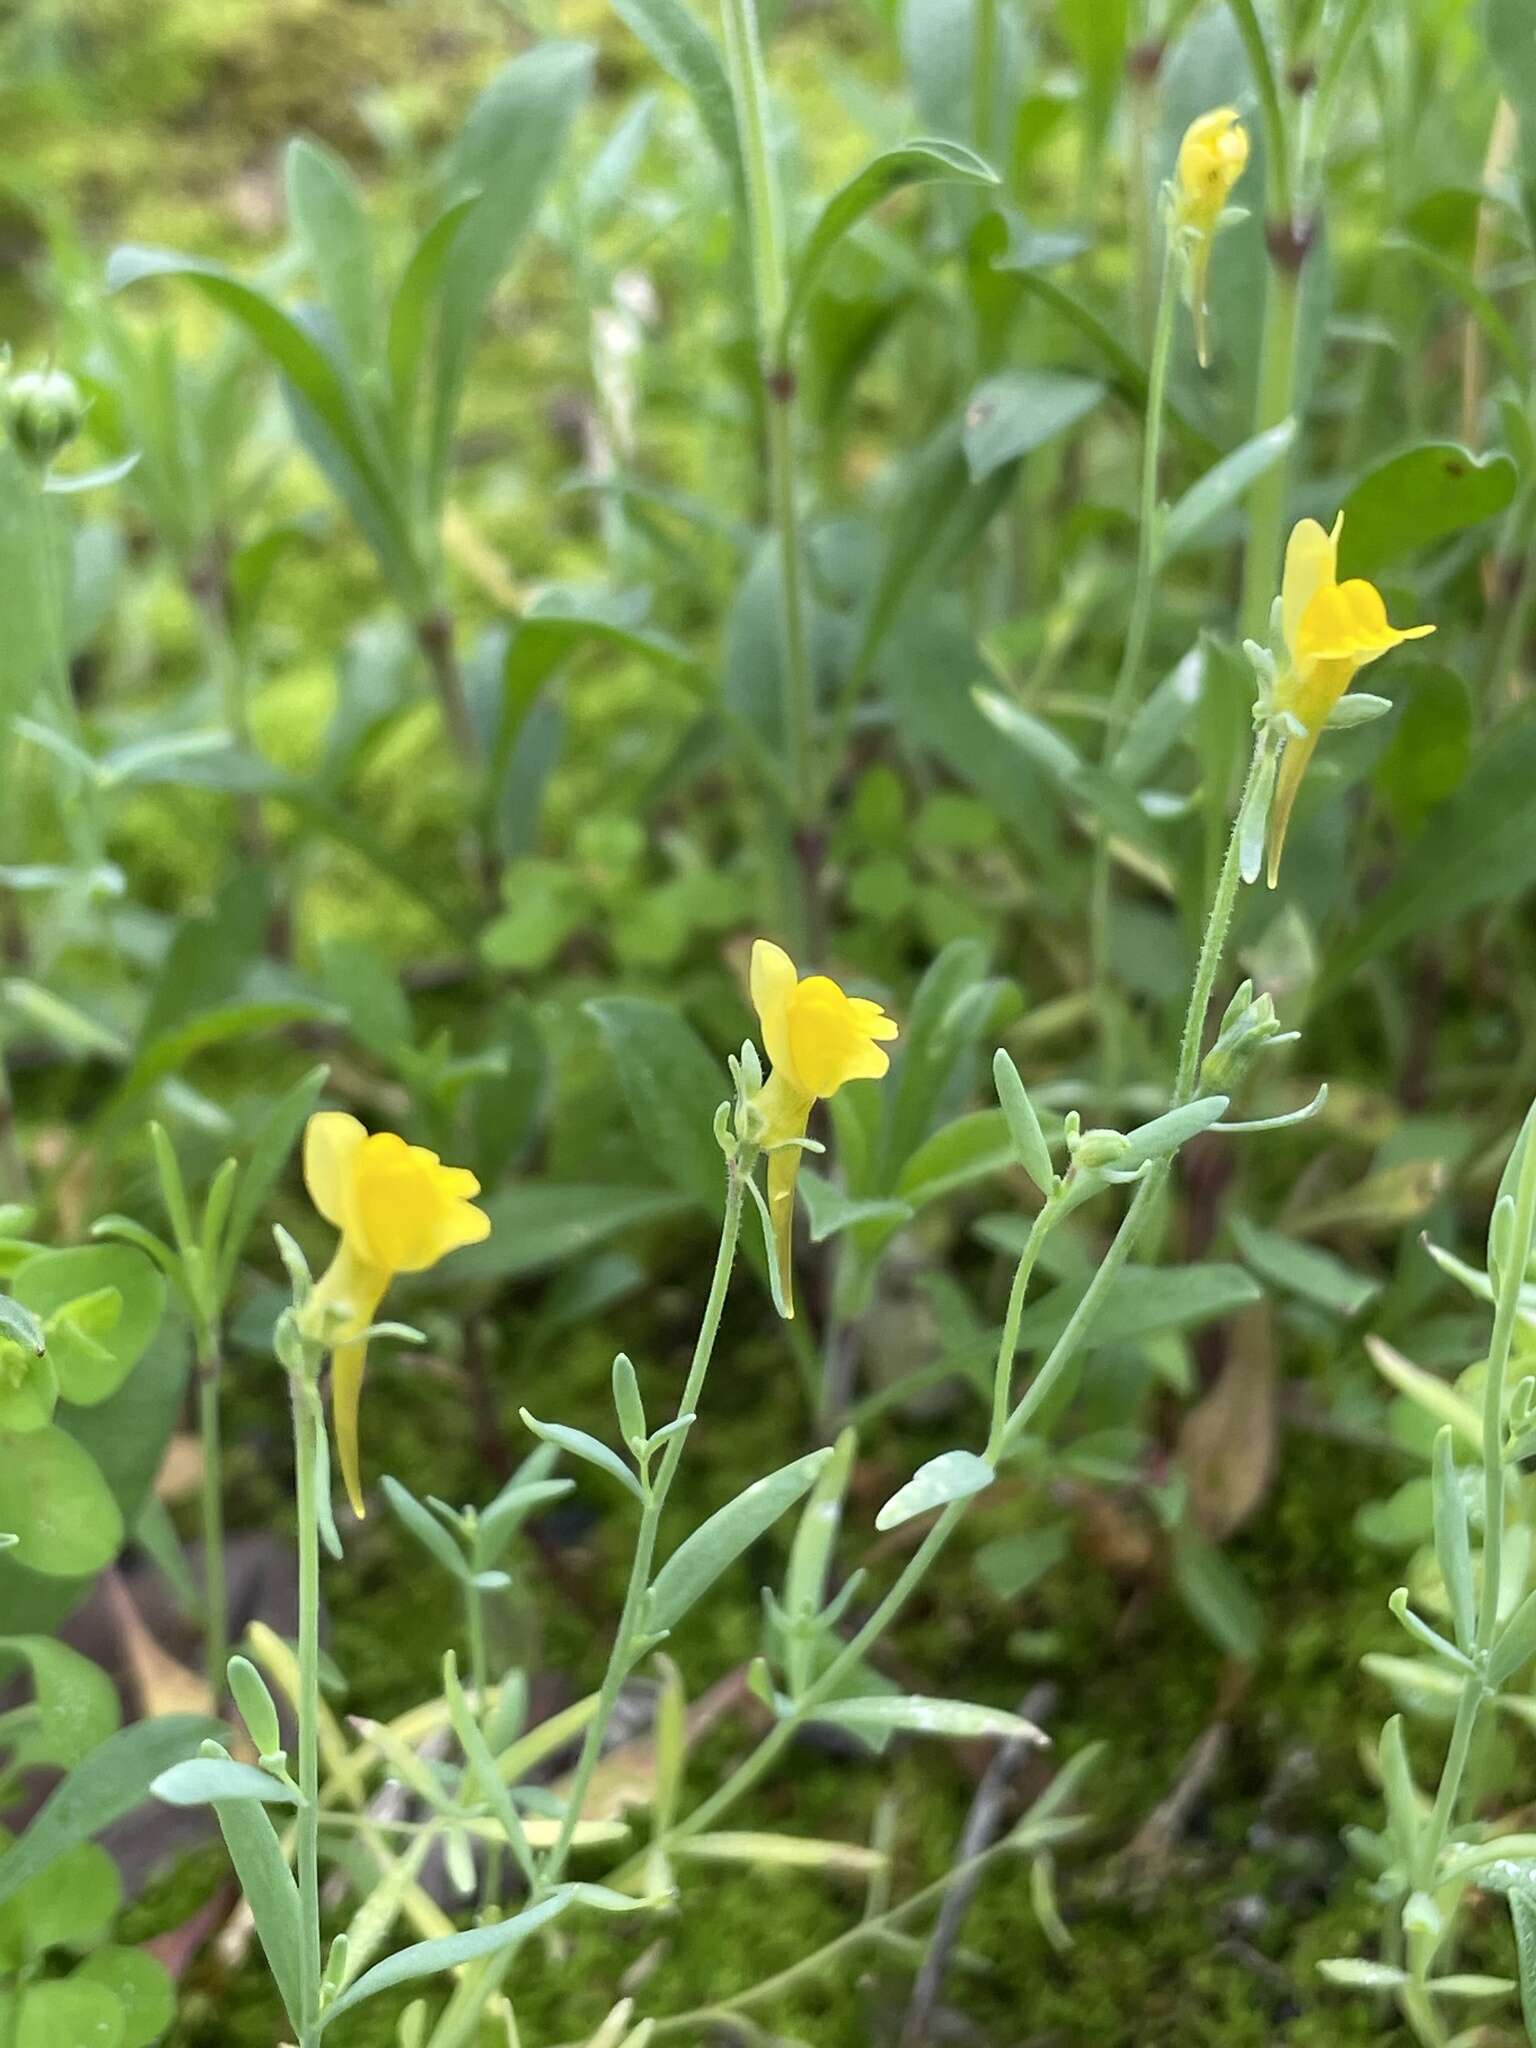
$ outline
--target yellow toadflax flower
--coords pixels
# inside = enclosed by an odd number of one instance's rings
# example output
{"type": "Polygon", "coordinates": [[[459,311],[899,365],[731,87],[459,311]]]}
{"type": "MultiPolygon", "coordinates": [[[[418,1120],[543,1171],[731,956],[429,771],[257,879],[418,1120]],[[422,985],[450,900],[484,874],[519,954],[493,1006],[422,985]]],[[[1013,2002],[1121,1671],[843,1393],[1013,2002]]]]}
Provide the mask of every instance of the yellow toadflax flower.
{"type": "Polygon", "coordinates": [[[304,1139],[304,1177],[314,1207],[342,1234],[334,1258],[314,1289],[307,1316],[316,1332],[325,1329],[326,1310],[339,1311],[340,1320],[328,1332],[332,1345],[332,1404],[339,1461],[354,1513],[364,1515],[359,1469],[358,1418],[366,1350],[362,1335],[375,1320],[380,1303],[394,1275],[424,1271],[454,1250],[487,1238],[491,1219],[471,1202],[481,1189],[473,1172],[444,1165],[436,1154],[384,1131],[370,1135],[356,1118],[341,1112],[319,1112],[309,1118],[304,1139]]]}
{"type": "Polygon", "coordinates": [[[1249,160],[1249,139],[1235,109],[1223,106],[1198,117],[1187,129],[1179,147],[1173,185],[1172,228],[1181,235],[1185,252],[1188,301],[1195,328],[1198,360],[1203,368],[1208,362],[1207,284],[1211,247],[1234,188],[1249,160]]]}
{"type": "Polygon", "coordinates": [[[1382,594],[1366,579],[1337,580],[1337,552],[1343,521],[1342,512],[1330,533],[1313,519],[1304,519],[1291,531],[1282,579],[1281,622],[1287,662],[1274,687],[1271,704],[1275,713],[1289,714],[1304,730],[1285,739],[1271,812],[1267,881],[1275,886],[1288,823],[1302,777],[1329,717],[1361,669],[1400,644],[1434,633],[1433,624],[1399,629],[1389,623],[1382,594]]]}
{"type": "Polygon", "coordinates": [[[848,996],[832,979],[818,974],[801,978],[792,959],[776,944],[759,938],[751,955],[750,988],[772,1072],[756,1101],[764,1120],[763,1145],[784,1147],[769,1153],[767,1179],[782,1297],[792,1315],[791,1265],[794,1194],[802,1147],[789,1141],[804,1137],[813,1101],[832,1097],[848,1080],[881,1078],[889,1071],[889,1059],[880,1042],[895,1039],[899,1027],[873,1000],[848,996]]]}

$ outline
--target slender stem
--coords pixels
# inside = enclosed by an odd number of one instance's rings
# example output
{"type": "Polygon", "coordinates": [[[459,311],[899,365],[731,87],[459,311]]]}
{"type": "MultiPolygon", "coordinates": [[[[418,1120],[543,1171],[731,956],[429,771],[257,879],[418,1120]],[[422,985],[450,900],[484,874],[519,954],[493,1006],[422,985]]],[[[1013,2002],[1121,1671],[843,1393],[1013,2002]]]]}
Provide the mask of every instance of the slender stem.
{"type": "Polygon", "coordinates": [[[1293,203],[1290,144],[1273,57],[1254,0],[1228,0],[1229,8],[1244,44],[1259,99],[1264,136],[1271,212],[1289,221],[1293,203]]]}
{"type": "MultiPolygon", "coordinates": [[[[1152,620],[1157,570],[1158,494],[1166,396],[1178,289],[1176,252],[1171,237],[1166,240],[1149,373],[1139,503],[1138,551],[1131,613],[1119,667],[1108,701],[1102,747],[1102,758],[1108,764],[1121,737],[1144,661],[1152,620]]],[[[1101,819],[1093,857],[1090,914],[1095,990],[1104,1038],[1104,1082],[1111,1092],[1118,1082],[1119,1052],[1118,1006],[1110,1000],[1110,963],[1112,876],[1109,822],[1101,819]]]]}
{"type": "Polygon", "coordinates": [[[1256,744],[1207,919],[1183,1028],[1174,1095],[1175,1107],[1192,1100],[1197,1080],[1205,1022],[1237,898],[1241,877],[1241,835],[1249,798],[1264,761],[1264,747],[1256,744]]]}
{"type": "MultiPolygon", "coordinates": [[[[1280,425],[1293,411],[1304,254],[1287,242],[1278,256],[1272,256],[1268,269],[1258,391],[1254,431],[1260,434],[1280,425]]],[[[1291,467],[1289,454],[1282,454],[1254,483],[1250,497],[1248,531],[1244,562],[1241,624],[1243,636],[1263,642],[1267,635],[1269,613],[1275,589],[1291,467]]]]}
{"type": "Polygon", "coordinates": [[[985,1456],[992,1463],[1000,1456],[1005,1441],[1010,1411],[1013,1376],[1023,1310],[1038,1253],[1058,1217],[1055,1197],[1048,1199],[1035,1217],[1017,1265],[1011,1287],[994,1375],[991,1425],[985,1456]]]}
{"type": "Polygon", "coordinates": [[[814,693],[805,601],[803,546],[796,500],[793,415],[794,377],[786,356],[785,320],[787,289],[785,242],[769,130],[767,81],[755,0],[722,0],[722,19],[727,69],[741,144],[747,201],[748,231],[765,405],[769,507],[779,554],[779,604],[786,737],[795,810],[802,825],[813,821],[819,805],[813,735],[814,693]]]}
{"type": "Polygon", "coordinates": [[[1156,587],[1159,482],[1171,348],[1178,293],[1178,259],[1171,236],[1165,245],[1148,379],[1145,429],[1139,498],[1136,578],[1130,619],[1121,661],[1109,699],[1104,736],[1104,754],[1109,756],[1121,736],[1145,658],[1156,587]]]}
{"type": "Polygon", "coordinates": [[[998,87],[996,76],[999,46],[998,0],[974,0],[971,80],[973,144],[978,154],[990,163],[993,153],[998,87]]]}
{"type": "Polygon", "coordinates": [[[296,1859],[300,1900],[301,1974],[300,2048],[313,2048],[318,2036],[321,1965],[318,1864],[319,1780],[318,1765],[319,1677],[319,1544],[316,1488],[318,1431],[322,1426],[317,1387],[296,1375],[292,1379],[299,1586],[298,1689],[298,1778],[301,1796],[296,1825],[296,1859]]]}
{"type": "Polygon", "coordinates": [[[205,1667],[208,1690],[215,1703],[224,1696],[228,1650],[228,1606],[223,1497],[221,1402],[222,1355],[217,1335],[208,1332],[198,1347],[198,1411],[202,1461],[200,1502],[203,1557],[205,1667]]]}
{"type": "Polygon", "coordinates": [[[414,622],[417,641],[427,663],[449,738],[459,758],[468,769],[477,766],[480,746],[458,662],[452,615],[440,607],[414,622]]]}
{"type": "Polygon", "coordinates": [[[1004,1855],[1018,1853],[1013,1844],[1003,1839],[952,1867],[940,1877],[888,1910],[864,1919],[811,1954],[720,2004],[662,2018],[654,2024],[650,2038],[654,2040],[676,2033],[695,2030],[715,2018],[737,2013],[768,2001],[827,1968],[862,1943],[881,1938],[943,1899],[956,1885],[974,1877],[1004,1855]]]}
{"type": "Polygon", "coordinates": [[[1473,1649],[1476,1668],[1465,1680],[1433,1810],[1416,1844],[1415,1884],[1431,1889],[1439,1856],[1454,1822],[1479,1715],[1489,1696],[1485,1678],[1487,1658],[1498,1637],[1505,1509],[1504,1410],[1507,1376],[1527,1266],[1536,1229],[1536,1117],[1521,1128],[1523,1145],[1507,1259],[1501,1271],[1483,1392],[1482,1453],[1484,1487],[1482,1577],[1473,1649]]]}
{"type": "MultiPolygon", "coordinates": [[[[688,1838],[706,1829],[760,1780],[795,1735],[802,1722],[848,1678],[903,1609],[966,1515],[968,1500],[946,1505],[887,1593],[864,1623],[786,1714],[711,1795],[669,1831],[663,1843],[688,1838]]],[[[999,1443],[1000,1455],[1015,1441],[1061,1380],[1087,1336],[1111,1286],[1138,1240],[1171,1169],[1167,1161],[1158,1161],[1139,1185],[1117,1232],[1061,1335],[1005,1424],[999,1443]]],[[[1185,1021],[1174,1100],[1176,1105],[1192,1099],[1202,1028],[1231,919],[1240,877],[1240,841],[1235,827],[1207,924],[1185,1021]]],[[[1011,1381],[1023,1300],[1019,1275],[1016,1271],[994,1382],[1011,1381]]],[[[1020,1258],[1020,1269],[1032,1269],[1042,1237],[1055,1220],[1051,1204],[1039,1213],[1020,1258]]],[[[1249,782],[1257,771],[1258,749],[1249,782]]],[[[994,1429],[998,1397],[994,1390],[994,1429]]]]}
{"type": "MultiPolygon", "coordinates": [[[[632,1667],[643,1603],[649,1587],[660,1521],[690,1430],[683,1426],[668,1439],[657,1475],[648,1485],[626,1595],[595,1712],[588,1726],[565,1806],[560,1831],[539,1876],[546,1891],[560,1879],[620,1691],[632,1667]]],[[[752,1169],[753,1159],[744,1157],[732,1162],[728,1170],[727,1200],[711,1287],[676,1418],[696,1415],[719,1328],[739,1239],[746,1176],[752,1169]]]]}

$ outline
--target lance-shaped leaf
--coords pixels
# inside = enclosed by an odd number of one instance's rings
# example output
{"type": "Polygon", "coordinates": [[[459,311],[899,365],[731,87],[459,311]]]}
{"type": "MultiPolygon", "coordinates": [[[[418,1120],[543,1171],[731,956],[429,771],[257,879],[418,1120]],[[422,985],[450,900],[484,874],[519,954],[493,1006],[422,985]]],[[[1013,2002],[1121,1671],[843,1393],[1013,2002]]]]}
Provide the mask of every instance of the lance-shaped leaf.
{"type": "Polygon", "coordinates": [[[961,1701],[915,1695],[882,1695],[833,1701],[817,1707],[811,1718],[846,1728],[861,1735],[877,1737],[894,1733],[933,1735],[954,1739],[996,1738],[1045,1746],[1050,1740],[1038,1726],[1011,1712],[961,1701]]]}
{"type": "Polygon", "coordinates": [[[792,266],[787,308],[778,340],[779,355],[784,355],[822,269],[840,239],[869,212],[898,190],[926,183],[945,182],[984,186],[998,184],[997,173],[969,148],[951,141],[917,139],[886,151],[870,161],[827,201],[792,266]]]}
{"type": "Polygon", "coordinates": [[[1159,533],[1158,559],[1165,564],[1199,540],[1218,519],[1242,502],[1252,484],[1287,453],[1295,440],[1297,429],[1295,418],[1290,418],[1250,438],[1213,465],[1165,514],[1159,533]]]}
{"type": "Polygon", "coordinates": [[[991,1485],[996,1476],[994,1467],[984,1459],[964,1449],[952,1449],[926,1462],[881,1508],[876,1517],[876,1529],[883,1531],[897,1526],[915,1516],[976,1495],[991,1485]]]}
{"type": "Polygon", "coordinates": [[[1438,1431],[1434,1446],[1432,1475],[1435,1548],[1450,1608],[1456,1642],[1464,1652],[1473,1648],[1476,1608],[1466,1499],[1454,1458],[1454,1431],[1448,1423],[1438,1431]]]}
{"type": "Polygon", "coordinates": [[[831,1446],[802,1457],[753,1484],[709,1518],[682,1543],[659,1572],[646,1598],[644,1617],[647,1633],[669,1631],[732,1563],[810,1488],[835,1453],[831,1446]]]}

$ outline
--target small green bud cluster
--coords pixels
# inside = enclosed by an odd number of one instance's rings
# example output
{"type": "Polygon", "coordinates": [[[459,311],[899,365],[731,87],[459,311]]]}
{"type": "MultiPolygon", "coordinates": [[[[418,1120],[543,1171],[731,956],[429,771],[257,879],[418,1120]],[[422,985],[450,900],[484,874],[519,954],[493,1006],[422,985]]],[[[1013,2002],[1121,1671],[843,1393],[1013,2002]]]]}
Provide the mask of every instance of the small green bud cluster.
{"type": "Polygon", "coordinates": [[[5,384],[3,398],[5,423],[14,445],[29,465],[45,470],[57,455],[82,431],[88,405],[74,379],[67,372],[53,367],[20,373],[5,384]]]}

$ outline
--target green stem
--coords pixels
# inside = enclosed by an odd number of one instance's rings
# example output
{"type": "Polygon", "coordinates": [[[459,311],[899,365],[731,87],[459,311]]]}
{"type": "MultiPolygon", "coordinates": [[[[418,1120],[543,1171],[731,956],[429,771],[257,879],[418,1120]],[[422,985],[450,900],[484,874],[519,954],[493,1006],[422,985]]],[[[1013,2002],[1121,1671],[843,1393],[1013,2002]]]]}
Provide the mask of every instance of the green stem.
{"type": "MultiPolygon", "coordinates": [[[[1131,613],[1121,660],[1108,702],[1102,748],[1103,762],[1110,763],[1122,734],[1145,658],[1153,614],[1158,552],[1158,494],[1166,397],[1178,289],[1176,252],[1171,237],[1166,241],[1149,373],[1139,503],[1138,551],[1131,613]]],[[[1109,952],[1111,939],[1112,871],[1109,823],[1102,818],[1093,854],[1090,913],[1095,990],[1104,1038],[1104,1083],[1108,1092],[1118,1084],[1119,1050],[1118,1007],[1111,1001],[1109,952]]]]}
{"type": "Polygon", "coordinates": [[[940,1901],[957,1884],[976,1875],[1006,1854],[1017,1853],[1012,1843],[1003,1839],[949,1869],[940,1877],[895,1906],[864,1919],[813,1953],[718,2005],[666,2017],[655,2023],[650,2038],[654,2041],[679,2032],[696,2032],[708,2023],[770,2001],[806,1979],[824,1972],[830,1965],[865,1942],[877,1940],[940,1901]]]}
{"type": "Polygon", "coordinates": [[[1241,883],[1241,834],[1250,796],[1265,759],[1262,742],[1254,750],[1208,915],[1182,1033],[1174,1096],[1175,1107],[1192,1100],[1197,1082],[1204,1027],[1241,883]]]}
{"type": "MultiPolygon", "coordinates": [[[[540,1872],[542,1889],[552,1888],[560,1879],[620,1692],[632,1668],[643,1603],[649,1587],[660,1521],[690,1431],[685,1426],[668,1438],[657,1475],[647,1489],[626,1595],[598,1700],[568,1792],[560,1832],[540,1872]]],[[[711,1287],[676,1418],[696,1415],[715,1345],[739,1239],[746,1178],[755,1161],[748,1155],[729,1164],[725,1212],[711,1287]]]]}
{"type": "Polygon", "coordinates": [[[200,1499],[203,1559],[205,1663],[208,1690],[215,1703],[224,1696],[228,1655],[228,1606],[223,1497],[221,1403],[222,1355],[217,1337],[209,1333],[198,1346],[198,1409],[202,1464],[200,1499]]]}
{"type": "Polygon", "coordinates": [[[1289,134],[1283,112],[1279,84],[1269,45],[1254,0],[1227,0],[1244,45],[1259,100],[1265,144],[1270,213],[1288,221],[1292,215],[1293,195],[1289,134]]]}
{"type": "Polygon", "coordinates": [[[974,19],[971,80],[973,144],[978,154],[990,164],[994,147],[995,112],[997,104],[997,69],[999,38],[998,0],[974,0],[974,19]]]}
{"type": "Polygon", "coordinates": [[[1014,1273],[994,1374],[991,1426],[984,1456],[993,1464],[1000,1457],[1006,1439],[1013,1380],[1023,1310],[1038,1253],[1057,1218],[1057,1199],[1052,1195],[1036,1215],[1014,1273]]]}
{"type": "Polygon", "coordinates": [[[1521,1130],[1523,1146],[1507,1260],[1500,1273],[1492,1336],[1485,1372],[1482,1414],[1482,1453],[1484,1488],[1484,1538],[1481,1564],[1482,1578],[1473,1648],[1476,1669],[1465,1680],[1432,1814],[1416,1844],[1415,1881],[1420,1889],[1431,1889],[1439,1856],[1454,1823],[1479,1714],[1488,1697],[1483,1669],[1499,1635],[1499,1605],[1505,1511],[1504,1412],[1507,1376],[1520,1307],[1521,1293],[1536,1227],[1536,1118],[1535,1114],[1521,1130]]]}
{"type": "Polygon", "coordinates": [[[319,1781],[318,1768],[319,1678],[319,1543],[316,1487],[320,1418],[318,1391],[314,1383],[294,1375],[292,1381],[299,1586],[298,1689],[298,1780],[302,1799],[296,1820],[296,1858],[300,1905],[300,1964],[301,2004],[299,2048],[313,2048],[318,2038],[321,1955],[318,1865],[319,1781]]]}
{"type": "MultiPolygon", "coordinates": [[[[1278,426],[1291,415],[1294,404],[1303,257],[1287,239],[1279,255],[1271,257],[1268,273],[1254,432],[1264,433],[1278,426]]],[[[1269,466],[1253,485],[1249,506],[1248,535],[1244,560],[1241,628],[1244,638],[1267,641],[1270,609],[1276,589],[1291,466],[1288,452],[1269,466]]],[[[1288,223],[1280,232],[1289,235],[1288,223]]]]}
{"type": "MultiPolygon", "coordinates": [[[[761,1779],[817,1706],[835,1694],[904,1608],[966,1514],[968,1500],[948,1503],[873,1613],[784,1716],[712,1794],[672,1828],[659,1846],[703,1832],[761,1779]]],[[[1061,1380],[1086,1337],[1111,1287],[1138,1240],[1172,1167],[1160,1160],[1140,1183],[1115,1236],[1068,1323],[1003,1428],[998,1451],[1004,1455],[1061,1380]]],[[[1186,1015],[1174,1103],[1192,1099],[1204,1021],[1234,907],[1240,876],[1239,833],[1235,827],[1209,917],[1186,1015]]],[[[1049,1202],[1037,1217],[1020,1257],[1002,1337],[994,1383],[1011,1382],[1025,1287],[1044,1235],[1056,1218],[1049,1202]]],[[[640,1866],[637,1858],[615,1881],[640,1866]]],[[[1248,781],[1257,773],[1257,748],[1248,781]]],[[[994,1390],[994,1431],[999,1398],[994,1390]]]]}
{"type": "Polygon", "coordinates": [[[794,819],[801,829],[802,942],[815,943],[817,882],[814,826],[820,810],[820,778],[814,753],[814,677],[809,640],[803,544],[796,495],[793,371],[788,360],[786,248],[769,132],[768,89],[755,0],[722,0],[722,19],[727,70],[741,146],[747,203],[748,235],[764,402],[768,501],[779,557],[778,598],[785,732],[794,819]]]}

